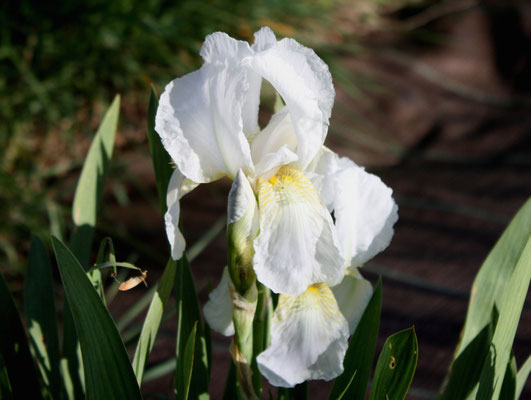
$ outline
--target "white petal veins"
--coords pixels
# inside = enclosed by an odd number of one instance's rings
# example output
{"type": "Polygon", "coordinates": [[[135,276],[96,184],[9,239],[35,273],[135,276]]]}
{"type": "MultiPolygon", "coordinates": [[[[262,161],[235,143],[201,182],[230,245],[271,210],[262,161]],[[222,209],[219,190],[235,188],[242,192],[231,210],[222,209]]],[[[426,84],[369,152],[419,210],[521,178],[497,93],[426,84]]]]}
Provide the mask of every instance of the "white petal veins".
{"type": "Polygon", "coordinates": [[[319,282],[334,285],[342,279],[344,271],[344,261],[341,257],[331,216],[319,198],[310,181],[300,171],[284,165],[270,181],[259,178],[256,187],[260,217],[260,232],[254,243],[255,254],[253,261],[258,280],[275,292],[295,296],[304,292],[309,285],[319,282]]]}
{"type": "Polygon", "coordinates": [[[321,283],[310,286],[304,293],[297,297],[280,295],[278,305],[274,313],[271,329],[271,345],[256,358],[260,372],[275,386],[290,387],[309,379],[333,379],[343,371],[343,360],[348,344],[348,323],[339,311],[337,303],[330,289],[327,285],[321,283]]]}
{"type": "Polygon", "coordinates": [[[242,109],[248,87],[245,68],[241,66],[241,57],[251,52],[247,43],[235,41],[224,34],[216,34],[208,36],[201,52],[206,62],[200,69],[170,82],[160,98],[156,116],[155,128],[161,137],[162,143],[183,174],[195,182],[207,183],[226,175],[234,179],[236,173],[240,167],[247,173],[251,173],[253,169],[248,142],[243,132],[242,109]]]}
{"type": "Polygon", "coordinates": [[[251,69],[270,82],[279,93],[285,101],[290,113],[298,139],[297,154],[299,158],[297,165],[302,171],[310,163],[321,147],[326,136],[330,116],[335,94],[330,73],[326,64],[316,55],[314,51],[301,45],[292,39],[282,39],[265,50],[244,61],[251,69]]]}

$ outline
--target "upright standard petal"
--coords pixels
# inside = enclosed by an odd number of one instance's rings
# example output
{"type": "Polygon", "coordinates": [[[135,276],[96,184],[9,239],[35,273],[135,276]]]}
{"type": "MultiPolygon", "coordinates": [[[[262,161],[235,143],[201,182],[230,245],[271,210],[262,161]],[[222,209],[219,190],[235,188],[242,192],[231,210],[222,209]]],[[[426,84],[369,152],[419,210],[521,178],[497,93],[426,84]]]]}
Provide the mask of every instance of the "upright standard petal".
{"type": "Polygon", "coordinates": [[[301,45],[292,39],[284,39],[274,44],[270,45],[267,49],[244,61],[251,69],[270,82],[283,98],[289,110],[295,129],[298,141],[297,154],[299,158],[297,165],[299,169],[304,170],[320,149],[326,137],[330,116],[335,94],[330,73],[326,64],[312,50],[301,45]]]}
{"type": "Polygon", "coordinates": [[[232,319],[232,315],[234,307],[230,293],[229,286],[229,276],[228,269],[225,268],[219,285],[209,294],[209,299],[203,309],[205,318],[211,328],[220,333],[226,336],[230,336],[234,335],[234,327],[232,319]]]}
{"type": "Polygon", "coordinates": [[[332,178],[335,184],[333,207],[338,237],[342,244],[343,255],[347,262],[347,266],[356,267],[365,263],[388,246],[394,233],[393,227],[398,218],[398,208],[392,196],[392,190],[383,183],[380,178],[367,172],[347,158],[340,158],[338,166],[338,170],[332,178]]]}
{"type": "Polygon", "coordinates": [[[284,166],[269,181],[259,178],[256,187],[260,218],[260,232],[254,243],[255,254],[253,260],[255,270],[258,280],[275,292],[295,296],[302,293],[312,284],[322,281],[332,286],[340,281],[344,272],[344,260],[340,254],[332,219],[330,214],[319,198],[312,184],[300,171],[288,166],[284,166]]]}
{"type": "Polygon", "coordinates": [[[241,55],[250,54],[249,46],[246,47],[224,34],[216,34],[208,37],[201,53],[206,62],[200,69],[170,82],[161,96],[156,116],[156,130],[160,135],[164,146],[182,173],[195,182],[206,183],[226,175],[233,179],[240,168],[249,174],[253,169],[248,142],[243,132],[242,110],[248,88],[248,83],[245,69],[241,64],[241,55]]]}
{"type": "Polygon", "coordinates": [[[257,357],[257,363],[260,371],[274,386],[291,387],[297,384],[310,379],[320,379],[331,380],[343,372],[343,359],[347,349],[349,332],[347,322],[339,310],[337,303],[330,289],[327,285],[320,283],[311,286],[301,295],[297,297],[280,295],[278,305],[274,313],[271,329],[271,345],[257,357]]]}
{"type": "Polygon", "coordinates": [[[251,147],[251,153],[253,161],[255,165],[255,174],[267,180],[277,173],[280,167],[298,160],[298,156],[295,153],[297,145],[297,139],[288,108],[284,106],[281,110],[274,114],[265,129],[260,132],[252,142],[251,147]]]}
{"type": "Polygon", "coordinates": [[[311,180],[319,195],[326,205],[329,211],[332,212],[333,210],[335,199],[338,194],[336,192],[336,185],[334,177],[339,167],[339,156],[325,146],[322,146],[319,152],[316,156],[304,171],[305,175],[311,180]]]}
{"type": "MultiPolygon", "coordinates": [[[[201,50],[201,54],[206,63],[228,63],[239,68],[243,68],[240,64],[242,59],[253,55],[256,47],[261,48],[267,45],[269,39],[267,35],[259,31],[255,37],[255,44],[251,48],[247,42],[236,40],[221,32],[217,32],[208,36],[205,41],[201,50]]],[[[258,115],[260,100],[261,80],[261,76],[252,71],[246,69],[245,73],[247,87],[241,110],[242,124],[242,128],[244,133],[247,138],[252,138],[259,132],[258,115]]]]}
{"type": "MultiPolygon", "coordinates": [[[[262,77],[252,70],[248,69],[247,74],[249,85],[242,111],[243,127],[244,132],[248,139],[252,140],[260,130],[258,123],[258,116],[260,101],[260,94],[262,83],[262,77]]],[[[254,34],[254,43],[251,47],[253,53],[261,52],[269,48],[277,41],[275,36],[271,29],[266,27],[262,28],[254,34]]]]}
{"type": "Polygon", "coordinates": [[[195,188],[198,184],[195,183],[186,178],[179,170],[175,170],[170,179],[167,192],[167,211],[164,217],[167,236],[171,247],[171,254],[173,259],[177,260],[181,258],[185,248],[185,240],[179,228],[180,209],[180,205],[179,201],[182,196],[195,188]]]}
{"type": "Polygon", "coordinates": [[[331,288],[338,305],[341,312],[348,322],[349,326],[349,334],[353,334],[369,302],[373,292],[370,282],[363,278],[355,268],[353,269],[349,268],[341,283],[331,288]]]}

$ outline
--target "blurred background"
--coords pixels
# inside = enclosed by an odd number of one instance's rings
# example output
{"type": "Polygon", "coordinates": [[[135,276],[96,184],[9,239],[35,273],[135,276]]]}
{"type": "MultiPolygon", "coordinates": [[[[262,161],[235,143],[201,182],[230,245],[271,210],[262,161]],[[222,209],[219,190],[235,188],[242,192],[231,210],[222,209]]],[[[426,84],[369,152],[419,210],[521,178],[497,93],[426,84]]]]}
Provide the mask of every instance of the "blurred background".
{"type": "MultiPolygon", "coordinates": [[[[72,228],[70,209],[77,178],[93,135],[107,106],[117,92],[123,96],[117,140],[97,229],[98,238],[112,236],[120,260],[129,261],[149,271],[148,283],[155,284],[169,255],[146,138],[146,112],[151,83],[160,94],[166,82],[200,67],[199,49],[206,35],[218,30],[252,43],[253,31],[269,25],[279,37],[288,36],[313,49],[329,64],[337,94],[326,145],[375,173],[394,190],[400,216],[391,246],[361,271],[373,282],[382,275],[384,301],[378,349],[388,335],[414,324],[419,342],[419,364],[408,399],[432,399],[441,385],[463,323],[473,276],[512,216],[531,194],[531,3],[527,1],[433,0],[279,0],[133,1],[77,0],[45,2],[23,0],[2,2],[0,12],[0,267],[17,299],[21,300],[26,259],[32,232],[46,238],[49,231],[61,237],[72,228]]],[[[184,231],[190,246],[209,234],[212,240],[191,265],[201,302],[206,301],[210,287],[217,285],[225,260],[224,215],[230,181],[201,186],[182,200],[184,231]]],[[[229,363],[228,339],[214,335],[215,366],[212,381],[213,399],[220,398],[229,363]]],[[[515,343],[516,360],[519,366],[531,351],[531,299],[528,295],[515,343]]],[[[174,356],[175,328],[170,317],[160,332],[150,363],[154,365],[174,356]]],[[[117,319],[137,303],[145,290],[141,287],[115,297],[111,307],[117,319]]],[[[144,393],[170,390],[172,375],[157,374],[144,387],[144,393]]],[[[265,90],[260,116],[265,122],[272,112],[273,92],[265,90]]],[[[320,382],[312,383],[312,398],[325,398],[328,385],[320,382]]],[[[531,396],[529,383],[522,398],[531,396]]],[[[56,295],[62,299],[60,284],[56,295]]]]}

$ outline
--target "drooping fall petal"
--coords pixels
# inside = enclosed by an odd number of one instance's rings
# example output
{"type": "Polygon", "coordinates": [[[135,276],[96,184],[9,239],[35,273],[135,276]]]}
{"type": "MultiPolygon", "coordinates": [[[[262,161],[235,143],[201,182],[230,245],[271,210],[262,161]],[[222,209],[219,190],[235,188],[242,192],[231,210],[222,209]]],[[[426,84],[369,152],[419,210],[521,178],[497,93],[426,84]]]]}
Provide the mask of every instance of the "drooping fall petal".
{"type": "Polygon", "coordinates": [[[331,380],[343,372],[343,360],[348,344],[349,331],[347,322],[339,310],[337,303],[329,287],[324,284],[317,284],[310,287],[302,294],[296,297],[280,295],[278,305],[274,313],[271,330],[271,345],[256,358],[260,372],[275,386],[290,387],[309,379],[320,379],[331,380]]]}

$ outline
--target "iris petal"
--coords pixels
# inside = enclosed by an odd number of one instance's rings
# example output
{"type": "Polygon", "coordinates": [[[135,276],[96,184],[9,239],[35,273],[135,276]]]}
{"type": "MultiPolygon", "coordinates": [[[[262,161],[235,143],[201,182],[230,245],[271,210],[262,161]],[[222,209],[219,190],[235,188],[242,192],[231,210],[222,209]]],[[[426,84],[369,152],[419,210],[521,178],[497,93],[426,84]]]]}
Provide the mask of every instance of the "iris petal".
{"type": "Polygon", "coordinates": [[[171,252],[172,258],[176,260],[181,258],[185,247],[185,240],[179,228],[180,208],[179,199],[199,185],[186,178],[177,168],[172,174],[168,186],[166,202],[167,202],[167,211],[164,217],[167,236],[171,247],[171,252]]]}
{"type": "Polygon", "coordinates": [[[323,282],[333,285],[340,281],[344,272],[344,261],[340,253],[331,216],[319,198],[312,184],[300,171],[285,165],[268,181],[258,178],[257,187],[260,221],[260,232],[254,243],[255,254],[253,261],[258,280],[275,292],[296,296],[304,292],[309,285],[318,282],[323,282]]]}
{"type": "Polygon", "coordinates": [[[234,308],[229,289],[229,276],[228,269],[225,268],[219,285],[209,294],[209,299],[203,309],[205,318],[211,328],[220,333],[226,336],[230,336],[234,335],[234,326],[232,320],[232,314],[234,308]]]}
{"type": "Polygon", "coordinates": [[[280,295],[278,305],[274,313],[271,329],[271,345],[257,357],[258,366],[262,374],[275,386],[291,387],[306,380],[313,379],[321,379],[330,380],[342,373],[343,369],[343,360],[348,344],[348,323],[340,312],[336,301],[330,289],[327,285],[321,283],[310,286],[304,293],[297,297],[280,295]]]}
{"type": "Polygon", "coordinates": [[[339,194],[335,197],[333,205],[338,236],[342,244],[345,259],[350,260],[349,267],[356,267],[365,263],[388,246],[394,233],[393,227],[398,219],[398,208],[392,196],[392,190],[383,183],[380,178],[375,175],[368,173],[363,169],[347,158],[341,158],[334,180],[336,187],[335,193],[339,194]]]}
{"type": "Polygon", "coordinates": [[[341,283],[333,287],[332,290],[337,301],[340,310],[348,322],[350,334],[353,334],[365,310],[373,292],[370,282],[363,278],[356,270],[349,269],[341,283]]]}
{"type": "Polygon", "coordinates": [[[271,83],[281,96],[289,109],[298,140],[297,154],[299,158],[297,166],[302,170],[310,163],[321,147],[326,136],[330,116],[335,94],[330,73],[326,64],[316,55],[314,51],[301,45],[292,39],[284,39],[266,48],[267,49],[244,61],[252,70],[271,83]]]}
{"type": "Polygon", "coordinates": [[[210,182],[224,176],[234,177],[240,167],[248,174],[253,170],[249,145],[243,131],[242,110],[248,88],[246,71],[241,64],[242,57],[251,53],[248,44],[243,45],[224,34],[218,33],[207,37],[201,53],[206,62],[200,69],[170,82],[160,98],[156,116],[156,130],[161,137],[162,143],[182,173],[195,182],[204,183],[210,182]]]}

